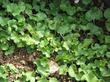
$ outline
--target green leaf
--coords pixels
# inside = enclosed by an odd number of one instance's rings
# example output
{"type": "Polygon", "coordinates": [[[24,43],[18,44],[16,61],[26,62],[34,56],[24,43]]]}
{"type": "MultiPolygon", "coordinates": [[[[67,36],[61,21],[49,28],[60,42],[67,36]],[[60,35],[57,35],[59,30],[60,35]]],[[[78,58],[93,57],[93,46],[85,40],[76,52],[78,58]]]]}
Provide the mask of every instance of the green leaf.
{"type": "Polygon", "coordinates": [[[20,80],[16,80],[13,82],[20,82],[20,80]]]}
{"type": "Polygon", "coordinates": [[[33,45],[39,44],[39,40],[38,42],[37,40],[33,38],[28,35],[25,35],[19,38],[26,43],[28,45],[32,45],[35,44],[33,45]]]}
{"type": "Polygon", "coordinates": [[[5,67],[6,66],[1,65],[0,68],[0,82],[8,82],[7,77],[6,71],[7,71],[5,67]]]}
{"type": "Polygon", "coordinates": [[[11,13],[12,13],[13,16],[19,15],[21,12],[25,10],[25,4],[23,2],[19,2],[19,4],[12,3],[7,5],[7,11],[11,13]]]}
{"type": "Polygon", "coordinates": [[[67,75],[66,74],[68,70],[68,69],[67,65],[61,65],[59,69],[59,74],[63,75],[67,75]]]}
{"type": "Polygon", "coordinates": [[[67,42],[65,42],[67,41],[63,42],[63,47],[67,50],[69,50],[69,47],[67,42]]]}
{"type": "Polygon", "coordinates": [[[110,58],[110,52],[107,52],[106,54],[107,58],[110,58]]]}
{"type": "Polygon", "coordinates": [[[82,0],[82,3],[86,5],[90,4],[92,0],[82,0]]]}
{"type": "Polygon", "coordinates": [[[19,72],[17,68],[12,64],[6,64],[7,68],[8,69],[13,73],[18,73],[19,72]]]}
{"type": "Polygon", "coordinates": [[[1,77],[0,82],[9,82],[7,79],[3,78],[2,79],[1,77]]]}
{"type": "Polygon", "coordinates": [[[83,42],[82,47],[84,48],[88,48],[89,46],[92,42],[92,40],[90,39],[85,39],[83,42]]]}
{"type": "Polygon", "coordinates": [[[106,77],[110,76],[110,69],[109,69],[105,67],[101,68],[100,67],[101,75],[105,77],[106,77]]]}
{"type": "Polygon", "coordinates": [[[33,9],[36,9],[34,10],[39,11],[40,10],[40,6],[36,4],[41,1],[39,0],[33,0],[32,3],[33,9]]]}
{"type": "Polygon", "coordinates": [[[55,78],[51,78],[50,77],[49,82],[60,82],[55,78]]]}
{"type": "Polygon", "coordinates": [[[107,36],[106,34],[105,39],[105,43],[109,44],[110,42],[110,36],[107,36]]]}
{"type": "Polygon", "coordinates": [[[46,19],[47,17],[45,13],[41,12],[37,13],[37,21],[47,20],[46,19]]]}
{"type": "Polygon", "coordinates": [[[104,16],[106,19],[110,19],[110,8],[107,8],[104,12],[104,16]]]}
{"type": "Polygon", "coordinates": [[[0,74],[6,73],[5,72],[5,71],[3,67],[1,65],[0,68],[0,74]]]}
{"type": "Polygon", "coordinates": [[[99,8],[95,7],[90,10],[86,12],[85,17],[88,21],[97,20],[101,19],[103,16],[102,12],[99,8]]]}
{"type": "Polygon", "coordinates": [[[69,15],[74,15],[76,12],[76,8],[73,6],[71,6],[68,0],[62,0],[61,4],[60,5],[60,9],[64,11],[69,15]]]}
{"type": "Polygon", "coordinates": [[[1,49],[4,50],[8,50],[9,46],[10,45],[2,43],[0,46],[1,49]]]}
{"type": "Polygon", "coordinates": [[[77,68],[75,64],[72,65],[68,68],[68,72],[70,77],[73,77],[77,80],[81,80],[81,76],[78,72],[77,68]]]}
{"type": "Polygon", "coordinates": [[[3,26],[7,25],[8,19],[1,17],[0,18],[0,25],[3,26]]]}
{"type": "Polygon", "coordinates": [[[104,77],[104,80],[105,82],[109,82],[110,81],[110,77],[104,77]]]}
{"type": "Polygon", "coordinates": [[[67,24],[66,26],[66,24],[61,26],[57,29],[57,32],[61,34],[65,34],[68,33],[72,31],[71,27],[67,24]]]}
{"type": "Polygon", "coordinates": [[[89,70],[89,72],[85,74],[82,78],[86,78],[84,79],[88,82],[100,82],[96,76],[95,76],[91,70],[89,70]]]}
{"type": "Polygon", "coordinates": [[[56,55],[56,60],[59,61],[67,62],[72,61],[73,57],[73,55],[67,53],[61,52],[62,53],[58,53],[57,57],[56,55]]]}
{"type": "Polygon", "coordinates": [[[12,32],[14,33],[11,33],[11,38],[10,36],[11,40],[12,40],[16,43],[19,43],[20,41],[20,37],[16,32],[12,32]]]}
{"type": "Polygon", "coordinates": [[[10,46],[8,49],[8,50],[5,51],[5,55],[8,55],[14,53],[14,52],[15,47],[14,46],[10,46]]]}
{"type": "Polygon", "coordinates": [[[57,20],[48,20],[48,23],[49,29],[53,30],[57,30],[57,29],[59,25],[60,21],[56,19],[57,20]]]}
{"type": "Polygon", "coordinates": [[[32,5],[26,3],[25,6],[25,13],[30,16],[32,13],[32,5]]]}
{"type": "Polygon", "coordinates": [[[16,17],[19,23],[20,22],[24,22],[25,20],[24,16],[18,15],[16,17]]]}
{"type": "Polygon", "coordinates": [[[40,79],[36,82],[50,82],[46,79],[42,78],[43,79],[40,79]]]}
{"type": "Polygon", "coordinates": [[[14,19],[8,21],[8,26],[10,26],[12,28],[15,24],[16,26],[17,21],[14,19]]]}
{"type": "Polygon", "coordinates": [[[92,23],[88,23],[87,26],[87,28],[89,28],[91,33],[98,36],[99,35],[101,34],[102,30],[101,28],[92,23]]]}
{"type": "Polygon", "coordinates": [[[39,45],[41,48],[47,46],[49,42],[46,40],[42,40],[39,45]]]}
{"type": "Polygon", "coordinates": [[[50,3],[50,6],[49,4],[51,11],[49,11],[53,14],[51,15],[57,15],[59,9],[58,5],[59,7],[59,3],[58,2],[60,1],[54,1],[54,3],[50,3]]]}
{"type": "Polygon", "coordinates": [[[26,77],[26,81],[33,82],[35,82],[35,78],[33,74],[34,73],[29,71],[25,73],[22,74],[26,77]]]}
{"type": "Polygon", "coordinates": [[[34,62],[34,64],[35,64],[37,68],[36,71],[43,76],[48,76],[49,74],[49,67],[47,58],[41,58],[34,62]]]}
{"type": "Polygon", "coordinates": [[[105,24],[107,30],[110,31],[110,20],[107,20],[105,24]]]}

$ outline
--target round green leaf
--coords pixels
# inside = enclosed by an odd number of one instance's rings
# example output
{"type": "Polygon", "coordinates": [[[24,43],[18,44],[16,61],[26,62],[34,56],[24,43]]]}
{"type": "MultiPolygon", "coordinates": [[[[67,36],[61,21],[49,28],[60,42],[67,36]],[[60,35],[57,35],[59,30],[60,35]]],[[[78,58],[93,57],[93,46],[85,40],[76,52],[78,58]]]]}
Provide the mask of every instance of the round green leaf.
{"type": "Polygon", "coordinates": [[[102,12],[99,8],[95,7],[90,10],[86,12],[85,17],[88,21],[97,20],[99,20],[102,16],[103,18],[103,13],[102,12]]]}
{"type": "Polygon", "coordinates": [[[104,12],[104,16],[106,19],[110,19],[110,8],[107,8],[104,12]]]}
{"type": "Polygon", "coordinates": [[[55,78],[50,78],[49,82],[60,82],[55,78]]]}
{"type": "Polygon", "coordinates": [[[82,0],[82,3],[86,5],[91,3],[92,0],[82,0]]]}
{"type": "Polygon", "coordinates": [[[107,30],[110,31],[110,21],[108,20],[105,24],[107,30]]]}

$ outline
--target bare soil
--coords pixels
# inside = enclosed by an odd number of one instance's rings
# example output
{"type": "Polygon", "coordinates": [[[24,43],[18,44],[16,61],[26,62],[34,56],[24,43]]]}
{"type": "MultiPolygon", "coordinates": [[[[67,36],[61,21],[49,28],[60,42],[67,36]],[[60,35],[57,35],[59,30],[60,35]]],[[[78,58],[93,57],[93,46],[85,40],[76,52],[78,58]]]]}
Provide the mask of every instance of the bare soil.
{"type": "Polygon", "coordinates": [[[11,55],[7,55],[9,56],[4,55],[2,51],[0,51],[0,64],[13,64],[16,68],[25,70],[26,71],[30,71],[34,70],[34,66],[35,67],[33,63],[33,62],[36,58],[37,60],[38,54],[39,53],[35,52],[31,54],[28,54],[25,49],[19,49],[15,51],[16,52],[11,55]]]}

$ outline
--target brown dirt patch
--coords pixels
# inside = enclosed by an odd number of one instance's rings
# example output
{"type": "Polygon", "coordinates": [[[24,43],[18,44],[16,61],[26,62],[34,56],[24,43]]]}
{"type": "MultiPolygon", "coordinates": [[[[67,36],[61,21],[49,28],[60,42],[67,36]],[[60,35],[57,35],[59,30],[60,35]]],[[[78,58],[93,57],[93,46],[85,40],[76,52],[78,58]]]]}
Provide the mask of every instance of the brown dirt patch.
{"type": "Polygon", "coordinates": [[[19,49],[15,51],[16,52],[11,55],[7,55],[9,56],[4,55],[2,51],[0,51],[0,64],[13,64],[16,68],[25,70],[26,71],[30,71],[34,70],[34,66],[35,67],[33,63],[34,60],[38,57],[38,53],[37,52],[31,53],[33,54],[28,54],[25,49],[19,49]]]}

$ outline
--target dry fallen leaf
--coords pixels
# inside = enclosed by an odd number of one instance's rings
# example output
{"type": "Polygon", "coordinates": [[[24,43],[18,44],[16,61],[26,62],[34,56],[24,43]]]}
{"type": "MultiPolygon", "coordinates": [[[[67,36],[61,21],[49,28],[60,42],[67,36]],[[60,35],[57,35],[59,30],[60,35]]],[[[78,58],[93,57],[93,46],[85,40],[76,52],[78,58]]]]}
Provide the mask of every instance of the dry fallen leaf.
{"type": "Polygon", "coordinates": [[[59,69],[59,68],[58,64],[54,61],[50,60],[49,63],[50,73],[54,73],[58,71],[59,69]]]}
{"type": "Polygon", "coordinates": [[[79,3],[80,0],[74,0],[74,3],[79,3]]]}

